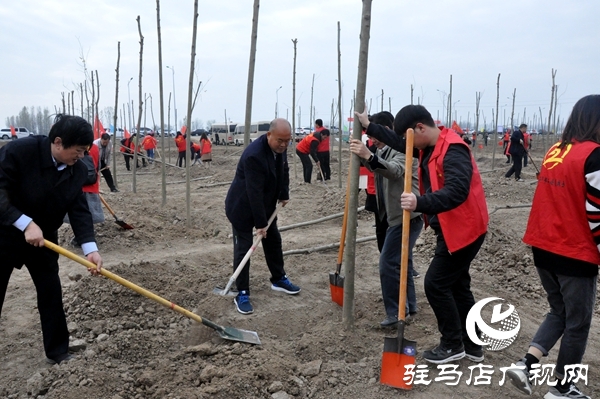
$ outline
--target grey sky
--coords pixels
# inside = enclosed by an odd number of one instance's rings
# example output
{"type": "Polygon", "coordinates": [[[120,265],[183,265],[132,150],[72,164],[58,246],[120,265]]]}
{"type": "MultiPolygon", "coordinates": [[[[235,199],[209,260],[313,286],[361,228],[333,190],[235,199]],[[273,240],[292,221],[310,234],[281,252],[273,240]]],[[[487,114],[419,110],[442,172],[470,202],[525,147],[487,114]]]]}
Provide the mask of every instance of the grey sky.
{"type": "MultiPolygon", "coordinates": [[[[526,109],[528,119],[542,107],[546,119],[551,95],[551,68],[557,69],[558,111],[562,118],[567,117],[573,104],[582,96],[600,92],[600,23],[600,3],[596,1],[521,0],[489,1],[475,0],[429,1],[373,0],[367,88],[367,100],[372,99],[372,111],[381,110],[381,89],[384,93],[384,109],[388,109],[390,96],[394,115],[402,106],[410,103],[410,84],[414,85],[414,102],[420,100],[435,117],[442,112],[442,92],[449,93],[449,75],[453,74],[453,99],[459,118],[466,121],[468,112],[473,122],[476,90],[483,92],[481,107],[489,124],[496,101],[496,78],[500,72],[500,124],[504,113],[509,117],[513,89],[517,88],[515,117],[526,109]]],[[[149,0],[104,1],[46,0],[19,0],[0,3],[0,44],[3,68],[0,78],[0,124],[26,106],[47,107],[52,111],[61,104],[61,92],[71,91],[84,78],[79,56],[83,51],[89,70],[98,70],[101,84],[100,109],[114,106],[117,42],[121,41],[121,58],[119,107],[128,99],[128,81],[132,101],[138,99],[139,38],[135,18],[140,14],[144,38],[143,92],[152,93],[155,119],[159,124],[159,107],[156,2],[149,0]]],[[[314,105],[317,117],[329,122],[332,100],[337,97],[337,21],[341,22],[343,99],[344,119],[348,117],[352,92],[356,85],[360,21],[362,2],[357,0],[262,0],[260,10],[252,121],[273,119],[277,97],[280,116],[291,118],[292,94],[293,38],[298,38],[297,82],[296,97],[302,113],[302,125],[308,127],[312,77],[315,73],[314,105]]],[[[242,122],[244,118],[253,0],[200,1],[197,49],[197,77],[206,83],[191,120],[223,120],[225,108],[230,121],[242,122]]],[[[186,115],[192,28],[193,0],[162,0],[161,5],[163,65],[174,66],[179,121],[186,115]]],[[[164,68],[165,112],[168,94],[173,88],[172,70],[164,68]]],[[[76,112],[81,101],[76,94],[76,112]]],[[[150,111],[146,125],[151,125],[150,111]]]]}

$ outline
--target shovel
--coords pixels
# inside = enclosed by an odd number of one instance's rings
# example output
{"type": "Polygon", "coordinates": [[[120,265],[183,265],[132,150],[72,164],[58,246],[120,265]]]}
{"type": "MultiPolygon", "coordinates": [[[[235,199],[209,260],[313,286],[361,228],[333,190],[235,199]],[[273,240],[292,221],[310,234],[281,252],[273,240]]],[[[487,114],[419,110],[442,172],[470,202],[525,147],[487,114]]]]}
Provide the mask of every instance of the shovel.
{"type": "MultiPolygon", "coordinates": [[[[398,314],[397,337],[385,337],[380,378],[380,383],[397,388],[408,390],[412,389],[412,382],[410,377],[404,377],[407,370],[406,366],[415,365],[416,346],[416,342],[408,340],[404,338],[406,301],[407,289],[407,281],[409,246],[410,220],[410,211],[404,209],[403,214],[400,274],[400,286],[398,314]]],[[[410,192],[412,175],[413,145],[413,141],[414,129],[408,129],[406,135],[406,158],[404,184],[404,189],[406,193],[410,192]]]]}
{"type": "MultiPolygon", "coordinates": [[[[261,343],[257,333],[252,331],[220,326],[187,310],[125,279],[103,268],[98,272],[108,278],[136,292],[192,319],[208,327],[213,329],[224,339],[259,345],[261,343]]],[[[50,249],[81,264],[89,269],[96,269],[96,265],[89,261],[45,239],[43,244],[50,249]]]]}
{"type": "MultiPolygon", "coordinates": [[[[230,278],[225,288],[216,287],[213,289],[213,293],[218,295],[225,296],[227,295],[232,296],[238,295],[230,291],[231,287],[239,275],[251,256],[262,240],[262,236],[257,234],[250,249],[249,249],[244,257],[230,278]]],[[[275,218],[282,205],[280,201],[276,208],[270,217],[266,229],[268,229],[275,218]]]]}
{"type": "Polygon", "coordinates": [[[111,208],[101,195],[99,193],[100,200],[115,219],[115,223],[116,223],[121,227],[125,229],[133,229],[133,226],[130,225],[117,217],[113,210],[111,208]]]}
{"type": "Polygon", "coordinates": [[[331,297],[332,301],[336,303],[340,306],[343,306],[344,288],[344,277],[340,276],[341,269],[345,244],[346,233],[350,191],[350,187],[349,183],[350,173],[348,173],[345,205],[343,219],[340,243],[336,268],[335,273],[329,273],[329,277],[331,297]]]}
{"type": "Polygon", "coordinates": [[[527,152],[528,155],[531,162],[534,166],[536,170],[536,179],[539,180],[540,171],[534,161],[529,152],[527,152]]]}

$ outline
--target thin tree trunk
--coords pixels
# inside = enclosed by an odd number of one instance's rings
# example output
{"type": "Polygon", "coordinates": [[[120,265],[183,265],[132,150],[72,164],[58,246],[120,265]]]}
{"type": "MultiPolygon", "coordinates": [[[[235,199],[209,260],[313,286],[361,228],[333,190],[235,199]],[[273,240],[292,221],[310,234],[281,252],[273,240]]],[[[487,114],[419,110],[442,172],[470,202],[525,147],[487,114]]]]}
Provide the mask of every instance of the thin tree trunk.
{"type": "MultiPolygon", "coordinates": [[[[481,93],[480,92],[476,92],[476,103],[475,122],[475,130],[476,134],[478,133],[479,129],[479,109],[480,105],[481,93]]],[[[484,141],[484,144],[487,145],[487,141],[485,137],[483,137],[484,141]]],[[[487,135],[487,132],[484,132],[484,135],[487,135]]]]}
{"type": "Polygon", "coordinates": [[[92,70],[91,77],[91,90],[92,88],[91,96],[91,117],[89,120],[93,127],[96,106],[95,103],[96,94],[94,73],[92,70]]]}
{"type": "MultiPolygon", "coordinates": [[[[100,97],[100,93],[99,80],[98,72],[97,70],[95,71],[96,77],[96,85],[97,89],[96,91],[95,110],[95,114],[99,121],[99,111],[98,106],[100,97]]],[[[97,135],[99,136],[102,133],[98,131],[97,135]]],[[[99,125],[97,125],[97,129],[99,129],[99,125]]],[[[95,118],[94,121],[95,123],[95,118]]]]}
{"type": "MultiPolygon", "coordinates": [[[[557,71],[552,68],[552,82],[551,97],[549,114],[548,119],[547,130],[549,136],[550,134],[553,109],[555,92],[556,92],[555,78],[556,74],[557,71]]],[[[544,150],[546,150],[546,146],[545,139],[544,140],[544,150]]]]}
{"type": "Polygon", "coordinates": [[[331,139],[332,133],[333,128],[332,127],[334,124],[334,111],[335,101],[336,100],[332,99],[331,109],[330,118],[329,129],[330,127],[330,149],[329,147],[330,153],[333,152],[333,144],[334,140],[331,139]]]}
{"type": "Polygon", "coordinates": [[[340,35],[341,31],[340,26],[340,20],[337,23],[337,38],[338,60],[338,110],[339,122],[338,127],[339,131],[338,154],[338,187],[342,189],[342,151],[343,131],[342,118],[343,120],[342,109],[342,90],[341,67],[341,44],[340,35]]]}
{"type": "Polygon", "coordinates": [[[248,76],[247,87],[246,104],[245,117],[244,148],[248,146],[249,140],[252,110],[252,101],[253,93],[254,75],[256,56],[256,47],[257,39],[258,23],[260,0],[254,0],[251,40],[251,44],[249,60],[248,76]]]}
{"type": "Polygon", "coordinates": [[[136,193],[136,177],[138,157],[138,150],[140,137],[140,133],[141,121],[143,108],[143,98],[142,96],[143,92],[142,83],[143,61],[143,50],[144,38],[142,34],[141,27],[141,22],[139,14],[137,18],[138,31],[140,39],[140,46],[139,79],[139,95],[138,93],[139,101],[139,112],[138,116],[135,142],[135,146],[133,164],[133,174],[132,189],[133,193],[136,193]]]}
{"type": "MultiPolygon", "coordinates": [[[[498,121],[499,99],[499,86],[501,73],[498,74],[497,83],[497,96],[496,109],[495,116],[494,120],[495,126],[493,134],[494,139],[493,142],[495,143],[498,131],[498,121]]],[[[495,166],[495,159],[496,147],[498,146],[494,145],[493,144],[492,165],[492,170],[494,170],[495,166]]]]}
{"type": "Polygon", "coordinates": [[[293,139],[292,141],[291,156],[293,164],[294,178],[297,179],[298,177],[297,173],[296,160],[297,157],[295,152],[296,140],[296,114],[295,110],[296,106],[296,70],[297,50],[297,46],[298,38],[292,39],[294,48],[293,69],[293,79],[292,86],[293,90],[292,107],[292,135],[293,139]]]}
{"type": "MultiPolygon", "coordinates": [[[[344,255],[345,267],[345,273],[343,311],[343,325],[346,330],[352,330],[354,327],[354,293],[356,242],[357,212],[355,211],[358,207],[358,195],[359,169],[360,161],[357,155],[352,154],[351,159],[350,186],[350,195],[348,205],[348,209],[352,210],[348,215],[346,240],[348,244],[344,255]]],[[[369,46],[371,19],[371,0],[363,0],[362,19],[360,37],[360,45],[358,67],[357,85],[356,104],[355,106],[359,113],[364,110],[369,46]]],[[[353,138],[360,140],[362,131],[361,123],[355,123],[353,127],[353,138]]]]}
{"type": "MultiPolygon", "coordinates": [[[[172,93],[170,91],[169,95],[168,104],[168,113],[167,111],[168,119],[167,124],[169,132],[168,138],[168,162],[171,163],[171,145],[170,126],[170,107],[171,97],[172,93]]],[[[163,151],[164,153],[164,149],[163,147],[163,151]]]]}
{"type": "Polygon", "coordinates": [[[516,89],[515,87],[513,94],[513,98],[511,116],[511,121],[510,130],[513,131],[514,127],[514,113],[516,94],[516,89]]]}
{"type": "Polygon", "coordinates": [[[311,99],[310,112],[310,116],[309,120],[311,132],[313,130],[314,124],[313,102],[314,84],[315,74],[313,73],[312,79],[311,90],[311,99]]]}
{"type": "Polygon", "coordinates": [[[84,84],[80,83],[80,90],[81,108],[81,115],[82,119],[84,117],[83,96],[83,85],[84,84]]]}
{"type": "Polygon", "coordinates": [[[191,210],[190,169],[191,163],[190,158],[191,154],[190,147],[192,129],[191,131],[192,108],[193,98],[194,78],[195,64],[197,31],[198,9],[198,0],[194,0],[193,30],[191,50],[191,55],[189,79],[188,90],[188,101],[186,122],[187,126],[186,149],[186,217],[186,225],[189,229],[192,225],[191,220],[191,210]]]}
{"type": "Polygon", "coordinates": [[[75,115],[74,96],[74,90],[72,90],[71,93],[71,102],[72,106],[71,115],[75,115]]]}
{"type": "Polygon", "coordinates": [[[382,89],[381,94],[381,112],[383,112],[384,108],[383,109],[384,105],[384,89],[382,89]]]}
{"type": "Polygon", "coordinates": [[[449,128],[451,127],[452,111],[452,75],[450,75],[450,90],[448,100],[448,118],[447,127],[449,128]]]}
{"type": "Polygon", "coordinates": [[[66,110],[65,99],[64,92],[61,92],[62,104],[63,112],[61,113],[66,114],[66,110]]]}
{"type": "Polygon", "coordinates": [[[157,29],[158,51],[159,88],[160,118],[160,128],[161,136],[160,143],[162,155],[161,172],[161,188],[162,200],[161,204],[164,208],[167,200],[166,181],[166,168],[164,156],[165,152],[165,141],[164,118],[164,102],[162,57],[162,41],[160,17],[160,0],[156,0],[157,22],[157,29]]]}
{"type": "Polygon", "coordinates": [[[117,130],[118,106],[119,82],[120,55],[120,42],[118,42],[118,55],[116,68],[115,70],[116,74],[115,83],[115,101],[113,121],[114,126],[113,137],[113,144],[112,142],[113,150],[113,156],[112,163],[114,179],[115,186],[117,186],[116,160],[117,148],[117,130]]]}

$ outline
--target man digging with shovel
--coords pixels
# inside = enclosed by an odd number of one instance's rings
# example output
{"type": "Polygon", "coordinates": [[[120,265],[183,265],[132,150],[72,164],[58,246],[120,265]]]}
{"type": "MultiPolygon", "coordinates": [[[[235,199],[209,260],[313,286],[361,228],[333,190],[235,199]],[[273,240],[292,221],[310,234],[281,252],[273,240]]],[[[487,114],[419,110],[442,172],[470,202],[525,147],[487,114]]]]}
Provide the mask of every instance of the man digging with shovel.
{"type": "MultiPolygon", "coordinates": [[[[268,218],[274,211],[278,201],[284,206],[289,199],[289,171],[287,159],[287,148],[292,138],[290,125],[287,120],[279,118],[272,121],[268,132],[249,144],[242,154],[236,169],[236,173],[225,200],[226,214],[232,225],[234,252],[234,261],[233,270],[235,271],[247,252],[251,249],[253,242],[252,229],[256,227],[256,234],[263,236],[262,243],[267,265],[271,273],[271,289],[293,295],[298,294],[301,290],[287,278],[284,268],[281,237],[275,220],[268,227],[268,218]]],[[[249,259],[236,280],[238,294],[234,300],[238,313],[251,314],[253,310],[249,296],[249,272],[250,264],[249,259]]]]}
{"type": "MultiPolygon", "coordinates": [[[[419,161],[419,178],[420,196],[410,193],[402,193],[401,204],[403,209],[423,213],[428,223],[435,232],[437,239],[435,253],[425,277],[424,286],[427,299],[436,316],[441,337],[439,345],[423,353],[423,358],[430,363],[443,364],[466,357],[472,361],[481,362],[484,358],[482,347],[472,342],[468,336],[465,328],[467,314],[475,302],[470,286],[471,279],[469,272],[470,264],[478,252],[485,238],[489,218],[481,178],[469,147],[453,130],[437,127],[430,113],[422,105],[408,105],[400,110],[394,120],[395,133],[384,129],[367,129],[367,134],[402,152],[407,150],[402,137],[409,128],[414,129],[414,146],[421,150],[419,161]]],[[[365,112],[357,115],[364,126],[368,120],[365,112]]]]}

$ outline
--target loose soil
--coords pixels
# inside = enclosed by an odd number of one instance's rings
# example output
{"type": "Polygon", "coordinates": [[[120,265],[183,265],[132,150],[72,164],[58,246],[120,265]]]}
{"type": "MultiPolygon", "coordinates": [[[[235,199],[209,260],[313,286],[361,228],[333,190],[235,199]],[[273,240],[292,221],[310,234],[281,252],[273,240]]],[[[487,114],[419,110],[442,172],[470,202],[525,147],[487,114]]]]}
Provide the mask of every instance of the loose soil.
{"type": "MultiPolygon", "coordinates": [[[[472,288],[477,300],[496,295],[515,305],[521,320],[521,331],[515,343],[502,351],[486,351],[484,364],[494,366],[491,384],[466,383],[475,364],[465,359],[457,362],[462,376],[456,387],[435,380],[440,370],[429,366],[429,385],[418,384],[409,392],[380,385],[379,376],[384,337],[396,335],[394,330],[382,330],[378,323],[385,318],[378,274],[378,253],[375,241],[356,244],[354,329],[343,328],[342,309],[330,300],[328,273],[335,270],[337,249],[286,256],[286,270],[291,280],[303,289],[297,297],[270,290],[269,275],[261,248],[252,256],[251,289],[255,313],[244,317],[235,310],[232,298],[212,295],[213,287],[226,284],[232,272],[231,228],[224,214],[224,198],[232,180],[241,148],[214,146],[212,168],[192,167],[191,178],[190,190],[191,212],[187,228],[185,170],[167,166],[167,201],[162,207],[161,167],[157,164],[137,170],[135,194],[132,189],[133,178],[119,154],[117,170],[120,193],[105,192],[105,197],[119,217],[136,228],[123,231],[107,211],[105,223],[96,225],[96,234],[105,268],[218,324],[257,332],[263,344],[255,346],[221,339],[214,331],[102,277],[93,277],[79,264],[61,256],[60,263],[65,307],[76,360],[51,367],[45,364],[35,290],[25,268],[13,271],[0,322],[0,398],[122,398],[352,398],[369,399],[395,397],[434,398],[518,398],[522,395],[509,384],[500,387],[501,369],[520,358],[548,308],[528,248],[521,242],[529,212],[529,207],[505,208],[509,206],[530,204],[536,185],[533,164],[524,169],[524,182],[504,179],[505,159],[497,149],[495,168],[492,172],[492,146],[476,150],[476,158],[482,175],[491,216],[487,239],[471,267],[472,288]]],[[[301,184],[301,163],[291,164],[291,202],[279,213],[279,227],[343,212],[345,189],[338,187],[337,149],[332,159],[333,181],[326,183],[301,184]]],[[[342,219],[337,219],[282,232],[284,251],[339,242],[342,219]]],[[[404,334],[417,342],[419,354],[438,343],[437,323],[425,297],[421,278],[416,280],[419,312],[404,334]]],[[[589,365],[588,386],[581,389],[593,398],[600,390],[600,331],[595,317],[584,362],[589,365]]],[[[415,250],[416,269],[424,276],[434,250],[434,237],[430,230],[423,231],[415,250]]],[[[364,211],[358,214],[357,238],[374,235],[374,215],[364,211]]],[[[69,243],[73,234],[67,225],[60,228],[60,244],[79,254],[69,243]]],[[[535,388],[533,398],[542,398],[547,386],[535,388]]],[[[556,359],[556,349],[543,363],[552,364],[556,359]]],[[[344,147],[342,164],[347,165],[349,153],[344,147]]],[[[542,151],[533,154],[539,166],[542,151]]],[[[176,153],[173,148],[170,161],[175,164],[176,153]]],[[[359,194],[359,204],[364,204],[364,193],[359,194]]],[[[341,181],[346,182],[345,165],[341,181]]],[[[419,365],[427,364],[417,355],[419,365]]]]}

